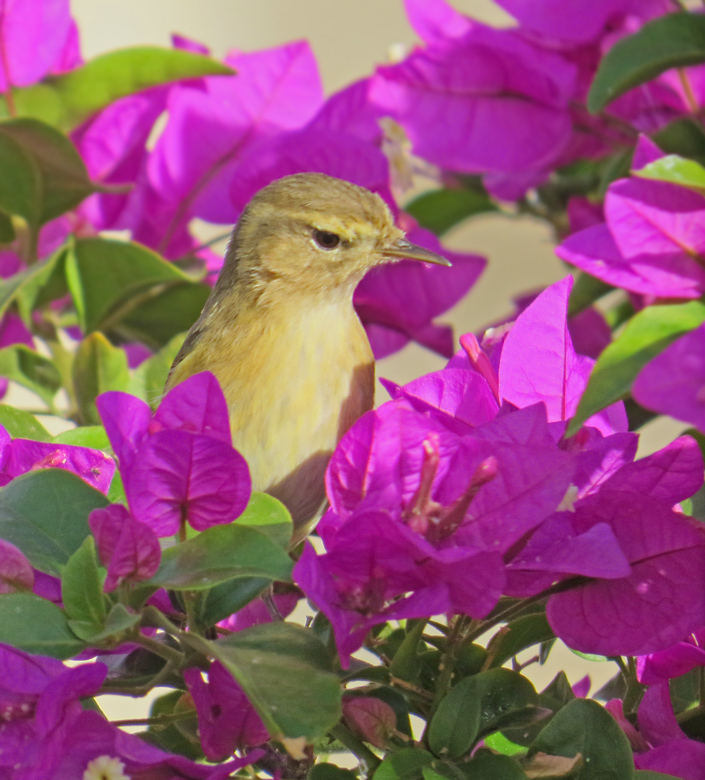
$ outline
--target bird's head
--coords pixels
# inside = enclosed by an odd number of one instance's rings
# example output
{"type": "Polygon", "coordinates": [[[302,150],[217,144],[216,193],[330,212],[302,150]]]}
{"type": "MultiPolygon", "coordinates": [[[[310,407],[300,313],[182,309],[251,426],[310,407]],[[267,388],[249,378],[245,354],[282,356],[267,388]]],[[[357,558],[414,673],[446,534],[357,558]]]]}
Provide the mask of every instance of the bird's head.
{"type": "Polygon", "coordinates": [[[246,208],[234,232],[226,260],[226,271],[255,278],[264,283],[275,280],[292,289],[328,293],[335,289],[352,290],[368,269],[381,264],[405,258],[446,265],[451,265],[446,259],[407,241],[403,231],[396,227],[392,214],[382,198],[366,189],[348,182],[319,173],[300,173],[274,181],[255,195],[246,208]]]}

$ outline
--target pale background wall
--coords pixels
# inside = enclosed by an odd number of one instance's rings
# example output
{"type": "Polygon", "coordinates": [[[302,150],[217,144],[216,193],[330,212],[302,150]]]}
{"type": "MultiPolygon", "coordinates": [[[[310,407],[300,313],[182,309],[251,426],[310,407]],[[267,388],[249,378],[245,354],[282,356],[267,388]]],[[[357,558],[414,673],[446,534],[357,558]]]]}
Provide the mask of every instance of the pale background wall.
{"type": "MultiPolygon", "coordinates": [[[[218,57],[231,48],[250,50],[276,45],[299,38],[309,38],[320,64],[324,83],[329,93],[370,72],[376,63],[385,62],[391,44],[412,44],[416,38],[406,19],[401,0],[210,0],[72,0],[72,6],[80,27],[83,51],[86,58],[116,47],[140,44],[169,45],[170,33],[179,33],[207,44],[218,57]]],[[[544,286],[566,275],[554,254],[549,231],[541,224],[526,218],[512,222],[495,215],[479,218],[449,234],[447,243],[450,248],[481,253],[491,260],[483,278],[467,298],[443,319],[454,324],[458,333],[475,330],[510,310],[509,299],[518,293],[544,286]]],[[[380,364],[378,374],[402,382],[443,366],[443,360],[414,345],[380,364]]],[[[570,664],[569,675],[573,682],[588,672],[596,683],[614,674],[614,665],[583,662],[559,647],[560,662],[570,664]]],[[[507,23],[510,19],[488,0],[453,0],[459,10],[493,24],[507,23]]],[[[125,708],[109,714],[125,718],[125,708]]],[[[547,682],[540,669],[535,681],[547,682]]],[[[662,433],[648,440],[665,441],[662,433]]],[[[558,658],[554,655],[550,667],[555,670],[558,658]]]]}

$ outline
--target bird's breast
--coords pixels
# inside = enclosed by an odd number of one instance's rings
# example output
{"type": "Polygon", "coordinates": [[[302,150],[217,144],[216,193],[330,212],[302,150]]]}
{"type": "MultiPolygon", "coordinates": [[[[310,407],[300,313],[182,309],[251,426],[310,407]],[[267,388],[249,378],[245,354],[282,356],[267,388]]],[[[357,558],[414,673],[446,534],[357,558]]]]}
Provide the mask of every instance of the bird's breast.
{"type": "Polygon", "coordinates": [[[351,305],[341,307],[339,302],[291,312],[288,306],[268,317],[258,333],[231,334],[232,344],[216,351],[230,356],[211,368],[219,380],[228,403],[234,445],[248,459],[254,489],[267,491],[281,499],[289,508],[296,523],[306,522],[324,500],[323,477],[328,460],[340,437],[361,414],[372,408],[374,391],[374,361],[366,334],[351,305]]]}

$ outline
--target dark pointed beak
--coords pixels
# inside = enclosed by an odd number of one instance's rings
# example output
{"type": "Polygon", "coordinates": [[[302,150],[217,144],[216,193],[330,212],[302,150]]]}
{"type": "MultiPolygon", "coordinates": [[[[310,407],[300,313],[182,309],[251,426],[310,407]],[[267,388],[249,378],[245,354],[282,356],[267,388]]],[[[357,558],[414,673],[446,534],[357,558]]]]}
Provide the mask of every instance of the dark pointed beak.
{"type": "Polygon", "coordinates": [[[417,260],[447,266],[452,266],[451,262],[439,255],[417,245],[411,243],[404,238],[401,238],[387,246],[382,250],[382,254],[386,256],[417,260]]]}

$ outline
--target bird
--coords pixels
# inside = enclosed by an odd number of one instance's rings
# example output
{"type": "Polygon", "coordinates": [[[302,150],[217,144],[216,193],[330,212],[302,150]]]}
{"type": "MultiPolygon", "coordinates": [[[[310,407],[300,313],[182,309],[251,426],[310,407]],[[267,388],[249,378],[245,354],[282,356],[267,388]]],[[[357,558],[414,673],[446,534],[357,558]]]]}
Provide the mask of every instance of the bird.
{"type": "Polygon", "coordinates": [[[363,187],[320,173],[296,173],[271,182],[252,197],[233,229],[221,271],[198,319],[190,329],[174,361],[166,383],[166,391],[194,374],[209,370],[218,379],[228,406],[233,445],[248,461],[253,488],[278,498],[291,513],[294,529],[292,545],[304,538],[325,504],[324,472],[338,441],[361,415],[373,408],[375,373],[374,358],[369,340],[352,304],[355,287],[370,268],[405,258],[449,266],[450,261],[408,241],[382,197],[363,187]]]}

